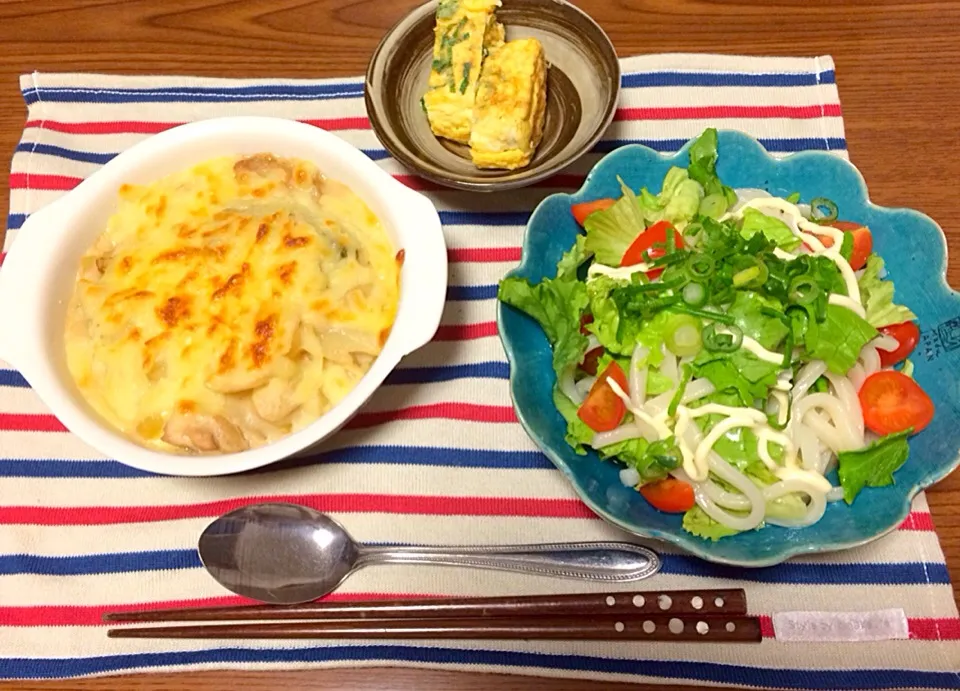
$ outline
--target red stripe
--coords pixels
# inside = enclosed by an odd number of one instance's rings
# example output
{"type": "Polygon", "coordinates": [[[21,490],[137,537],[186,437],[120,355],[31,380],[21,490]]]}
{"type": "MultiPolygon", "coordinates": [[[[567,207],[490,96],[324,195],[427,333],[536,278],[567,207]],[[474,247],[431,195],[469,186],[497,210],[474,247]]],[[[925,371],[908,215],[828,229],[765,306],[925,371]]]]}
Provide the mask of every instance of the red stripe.
{"type": "Polygon", "coordinates": [[[492,321],[472,324],[450,325],[444,325],[439,327],[433,339],[435,341],[449,341],[472,340],[487,337],[496,336],[498,332],[496,323],[492,321]]]}
{"type": "MultiPolygon", "coordinates": [[[[825,116],[841,117],[842,113],[840,104],[813,105],[805,106],[787,106],[779,105],[757,106],[711,106],[630,108],[618,109],[617,120],[633,120],[637,119],[658,120],[728,118],[779,118],[807,119],[825,116]]],[[[25,124],[25,128],[39,128],[70,134],[154,134],[185,123],[180,122],[122,121],[96,122],[72,122],[31,120],[25,124]]],[[[369,129],[369,121],[365,116],[339,118],[309,119],[300,121],[328,130],[369,129]]]]}
{"type": "Polygon", "coordinates": [[[393,411],[386,411],[363,413],[357,415],[347,424],[347,428],[356,429],[371,427],[394,421],[438,418],[445,419],[495,423],[511,423],[517,421],[513,407],[507,406],[499,406],[458,403],[441,403],[428,405],[414,406],[393,411]]]}
{"type": "MultiPolygon", "coordinates": [[[[908,618],[909,639],[934,641],[943,640],[960,640],[960,618],[908,618]]],[[[775,638],[772,617],[768,615],[758,615],[762,636],[766,638],[775,638]]]]}
{"type": "Polygon", "coordinates": [[[842,114],[840,104],[815,104],[806,106],[787,106],[779,105],[757,106],[699,106],[677,107],[642,107],[618,109],[614,119],[619,120],[671,120],[733,118],[777,118],[810,119],[828,116],[840,117],[842,114]]]}
{"type": "Polygon", "coordinates": [[[908,516],[898,528],[902,530],[927,531],[933,532],[935,529],[931,514],[924,512],[911,512],[908,516]]]}
{"type": "Polygon", "coordinates": [[[81,182],[83,179],[71,176],[31,174],[21,173],[11,173],[9,180],[10,189],[64,190],[71,190],[81,182]]]}
{"type": "MultiPolygon", "coordinates": [[[[512,407],[449,402],[415,406],[393,410],[357,414],[347,425],[351,428],[364,428],[399,420],[440,418],[481,422],[515,422],[516,418],[512,407]]],[[[68,432],[66,428],[55,416],[47,414],[22,414],[0,413],[0,431],[59,432],[68,432]]]]}
{"type": "Polygon", "coordinates": [[[960,640],[960,619],[952,618],[913,618],[908,619],[910,639],[922,640],[960,640]]]}
{"type": "MultiPolygon", "coordinates": [[[[71,190],[82,181],[82,178],[71,176],[12,173],[9,179],[9,189],[56,190],[60,191],[71,190]]],[[[535,183],[530,187],[535,187],[555,189],[577,189],[582,185],[585,175],[564,174],[555,176],[545,180],[535,183]]],[[[447,188],[415,175],[399,174],[392,176],[409,188],[419,191],[441,191],[447,188]]]]}
{"type": "Polygon", "coordinates": [[[522,251],[520,247],[497,247],[493,248],[468,248],[452,249],[448,250],[448,259],[451,263],[458,262],[471,262],[482,263],[505,262],[514,262],[520,260],[522,251]]]}
{"type": "MultiPolygon", "coordinates": [[[[114,122],[65,122],[45,120],[32,120],[25,123],[25,128],[39,128],[63,133],[74,134],[110,135],[115,134],[155,134],[183,124],[183,122],[112,121],[114,122]]],[[[299,121],[327,130],[370,129],[369,120],[365,117],[346,117],[344,118],[312,119],[299,121]]]]}
{"type": "MultiPolygon", "coordinates": [[[[104,623],[102,618],[105,613],[144,610],[175,609],[193,607],[222,607],[260,604],[255,601],[238,596],[214,597],[129,604],[76,606],[68,605],[20,606],[0,607],[0,622],[7,626],[123,626],[118,623],[104,623]]],[[[940,618],[908,618],[909,637],[914,640],[938,641],[943,640],[960,640],[960,619],[940,618]]],[[[323,601],[357,601],[429,598],[445,597],[437,594],[373,593],[334,593],[324,598],[323,601]]],[[[758,615],[762,636],[771,639],[775,638],[771,615],[758,615]]]]}
{"type": "Polygon", "coordinates": [[[578,500],[565,499],[493,497],[417,496],[372,494],[304,495],[252,496],[205,503],[179,505],[112,507],[107,506],[79,507],[0,506],[0,524],[65,525],[103,525],[177,520],[192,518],[212,518],[250,503],[267,502],[287,502],[305,505],[324,512],[416,514],[423,515],[510,516],[595,519],[596,515],[578,500]]]}
{"type": "MultiPolygon", "coordinates": [[[[234,595],[215,597],[112,605],[66,606],[60,605],[0,607],[0,622],[7,626],[119,626],[123,624],[111,622],[105,624],[102,619],[104,613],[143,610],[175,609],[203,607],[223,607],[262,604],[254,600],[234,595]]],[[[433,595],[392,593],[334,593],[325,597],[322,601],[348,601],[389,600],[413,598],[433,598],[438,596],[433,595]]]]}
{"type": "Polygon", "coordinates": [[[68,430],[64,426],[55,416],[46,414],[26,414],[0,413],[0,430],[5,431],[28,431],[51,432],[65,432],[68,430]]]}

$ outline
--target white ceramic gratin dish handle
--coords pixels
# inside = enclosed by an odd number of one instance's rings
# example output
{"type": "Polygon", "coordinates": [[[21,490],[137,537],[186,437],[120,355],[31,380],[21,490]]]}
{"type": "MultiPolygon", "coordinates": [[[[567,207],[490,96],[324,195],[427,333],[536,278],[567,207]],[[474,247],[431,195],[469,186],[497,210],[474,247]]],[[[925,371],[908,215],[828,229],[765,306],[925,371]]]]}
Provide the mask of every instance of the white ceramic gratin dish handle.
{"type": "Polygon", "coordinates": [[[70,430],[103,455],[140,469],[161,474],[196,476],[229,474],[260,467],[310,448],[336,431],[363,405],[404,356],[429,342],[439,326],[447,288],[447,254],[439,215],[429,199],[401,184],[355,147],[329,132],[290,120],[262,117],[232,117],[207,120],[180,126],[151,137],[123,152],[63,197],[30,216],[20,230],[0,271],[0,358],[19,369],[48,407],[70,430]],[[335,407],[312,424],[269,445],[234,454],[191,456],[155,452],[132,442],[101,420],[82,398],[66,368],[63,335],[67,303],[72,293],[79,259],[104,228],[116,205],[117,190],[123,183],[144,184],[215,156],[260,153],[303,158],[314,162],[325,175],[345,183],[366,202],[383,223],[396,248],[405,250],[397,318],[382,352],[358,385],[335,407]]]}

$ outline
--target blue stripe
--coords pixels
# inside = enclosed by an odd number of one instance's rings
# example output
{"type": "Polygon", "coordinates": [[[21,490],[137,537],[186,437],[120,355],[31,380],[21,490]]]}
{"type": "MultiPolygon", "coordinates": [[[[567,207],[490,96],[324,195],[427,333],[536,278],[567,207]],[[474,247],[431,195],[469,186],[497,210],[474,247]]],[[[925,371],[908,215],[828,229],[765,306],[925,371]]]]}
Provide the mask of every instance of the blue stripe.
{"type": "Polygon", "coordinates": [[[735,73],[681,72],[630,73],[622,76],[621,83],[624,88],[677,86],[697,86],[706,87],[729,86],[772,87],[808,86],[835,83],[835,74],[833,70],[818,73],[779,73],[757,74],[735,73]]]}
{"type": "MultiPolygon", "coordinates": [[[[319,454],[289,459],[266,467],[261,472],[275,471],[283,468],[326,463],[404,465],[463,468],[479,468],[513,470],[554,469],[547,457],[538,451],[514,451],[474,450],[438,447],[417,447],[382,445],[353,447],[332,450],[319,454]]],[[[17,459],[0,459],[0,477],[69,478],[95,478],[124,479],[157,477],[154,474],[127,466],[118,462],[102,460],[17,459]]]]}
{"type": "Polygon", "coordinates": [[[187,665],[246,663],[298,664],[331,662],[416,663],[431,665],[478,665],[521,668],[530,667],[557,670],[644,676],[715,683],[729,686],[742,685],[796,689],[834,690],[916,688],[959,688],[960,677],[956,673],[902,669],[821,670],[760,667],[722,663],[645,659],[641,657],[610,658],[582,655],[396,645],[359,644],[300,648],[241,648],[235,647],[156,653],[142,653],[81,658],[0,658],[0,678],[43,679],[71,677],[126,670],[187,665]]]}
{"type": "Polygon", "coordinates": [[[492,285],[458,286],[449,286],[447,292],[447,301],[461,301],[484,300],[493,299],[497,297],[498,286],[494,284],[492,285]]]}
{"type": "Polygon", "coordinates": [[[20,373],[14,370],[0,370],[0,386],[25,388],[30,386],[20,373]]]}
{"type": "MultiPolygon", "coordinates": [[[[386,385],[433,383],[465,378],[488,378],[509,379],[509,363],[492,361],[457,365],[415,368],[402,368],[394,370],[385,381],[386,385]]],[[[448,292],[448,299],[459,300],[491,299],[496,297],[497,286],[462,287],[454,288],[454,298],[448,292]]],[[[29,384],[18,371],[0,369],[0,386],[29,388],[29,384]]]]}
{"type": "Polygon", "coordinates": [[[386,383],[394,385],[429,383],[447,381],[464,378],[485,378],[508,379],[510,370],[508,363],[491,361],[481,363],[446,366],[441,367],[404,368],[394,370],[388,377],[386,383]]]}
{"type": "MultiPolygon", "coordinates": [[[[363,96],[364,86],[361,81],[318,84],[266,84],[238,87],[191,87],[185,86],[142,89],[59,87],[28,88],[22,91],[25,102],[32,104],[41,100],[51,102],[112,103],[188,102],[242,101],[261,100],[306,100],[355,97],[363,96]]],[[[782,73],[760,74],[696,72],[664,72],[624,74],[621,81],[624,88],[675,86],[745,86],[774,87],[811,86],[836,83],[833,70],[820,73],[782,73]]]]}
{"type": "Polygon", "coordinates": [[[54,156],[70,160],[88,163],[100,164],[104,164],[108,162],[118,154],[114,153],[98,153],[82,151],[52,145],[42,144],[34,142],[21,142],[16,147],[15,152],[35,153],[54,156]]]}
{"type": "Polygon", "coordinates": [[[26,214],[19,214],[9,213],[7,219],[7,229],[12,230],[19,229],[23,224],[27,218],[26,214]]]}
{"type": "Polygon", "coordinates": [[[532,212],[523,211],[519,212],[477,212],[455,211],[439,211],[441,222],[445,225],[481,225],[504,226],[525,226],[532,212]]]}
{"type": "Polygon", "coordinates": [[[57,87],[29,88],[22,91],[23,97],[28,105],[39,101],[77,103],[144,103],[167,102],[216,102],[270,100],[312,100],[363,96],[364,86],[362,82],[304,85],[281,84],[238,87],[171,87],[144,89],[125,89],[57,87]]]}
{"type": "MultiPolygon", "coordinates": [[[[945,564],[933,562],[881,563],[852,563],[848,564],[787,562],[776,566],[760,569],[746,569],[713,564],[690,556],[677,554],[664,554],[662,571],[667,574],[726,579],[751,582],[814,585],[828,584],[837,585],[867,584],[872,585],[924,584],[931,583],[949,585],[950,581],[945,564]]],[[[45,575],[92,575],[110,573],[200,568],[201,564],[194,549],[114,553],[61,557],[52,557],[23,554],[0,555],[0,575],[26,574],[45,575]]]]}
{"type": "MultiPolygon", "coordinates": [[[[848,148],[844,138],[765,138],[758,140],[769,152],[789,153],[807,150],[840,150],[848,148]]],[[[116,153],[96,153],[31,142],[21,142],[16,148],[16,152],[32,152],[60,157],[69,160],[99,164],[104,164],[116,156],[116,153]]],[[[661,153],[669,153],[677,151],[687,142],[683,139],[637,139],[633,140],[603,140],[593,147],[592,153],[604,154],[626,144],[641,144],[661,153]]],[[[383,160],[391,157],[385,149],[363,149],[363,153],[373,160],[383,160]]]]}
{"type": "Polygon", "coordinates": [[[662,571],[669,574],[732,579],[764,583],[819,584],[868,584],[887,585],[910,584],[951,584],[946,564],[918,562],[892,563],[856,563],[850,564],[785,562],[775,566],[758,569],[745,569],[738,567],[712,564],[692,556],[671,554],[664,556],[662,571]]]}
{"type": "MultiPolygon", "coordinates": [[[[762,138],[757,141],[768,151],[776,153],[793,153],[808,150],[833,151],[847,149],[847,144],[845,138],[762,138]]],[[[669,153],[676,152],[688,142],[684,139],[661,139],[657,140],[641,139],[634,140],[604,140],[597,143],[592,150],[593,153],[603,154],[608,153],[622,146],[630,144],[641,144],[661,153],[669,153]]]]}

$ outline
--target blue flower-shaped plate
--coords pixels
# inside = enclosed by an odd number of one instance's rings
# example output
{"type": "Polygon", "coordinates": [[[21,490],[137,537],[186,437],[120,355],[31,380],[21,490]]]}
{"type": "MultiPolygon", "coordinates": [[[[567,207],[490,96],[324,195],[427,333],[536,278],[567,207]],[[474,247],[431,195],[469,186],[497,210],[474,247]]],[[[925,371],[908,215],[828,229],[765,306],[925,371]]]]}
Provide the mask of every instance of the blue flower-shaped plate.
{"type": "MultiPolygon", "coordinates": [[[[498,330],[511,365],[511,391],[518,418],[530,436],[566,476],[584,502],[605,520],[636,535],[668,541],[710,562],[752,567],[774,565],[795,555],[842,550],[865,544],[895,529],[908,515],[913,496],[952,472],[960,463],[960,387],[955,376],[960,362],[960,296],[945,281],[946,247],[942,231],[932,219],[914,210],[886,208],[871,204],[863,177],[850,163],[826,152],[802,152],[777,161],[756,140],[736,131],[719,132],[718,174],[725,184],[735,188],[762,188],[780,197],[799,191],[804,202],[821,195],[836,201],[842,218],[867,224],[873,232],[875,251],[883,257],[896,289],[895,301],[910,307],[918,316],[922,338],[912,357],[916,379],[936,404],[936,416],[928,428],[910,440],[910,458],[896,474],[894,486],[864,489],[851,507],[842,502],[831,503],[821,521],[800,530],[769,526],[710,543],[683,531],[680,515],[662,513],[652,508],[636,491],[620,484],[617,464],[601,461],[593,452],[578,457],[564,440],[566,424],[551,400],[555,381],[549,344],[535,320],[501,302],[498,306],[498,330]]],[[[569,210],[572,203],[619,195],[618,175],[631,187],[658,191],[666,171],[673,165],[687,167],[689,144],[669,158],[641,145],[623,146],[601,159],[576,194],[555,194],[545,199],[534,212],[527,227],[520,266],[508,273],[535,282],[555,275],[558,259],[571,247],[580,231],[569,210]]]]}

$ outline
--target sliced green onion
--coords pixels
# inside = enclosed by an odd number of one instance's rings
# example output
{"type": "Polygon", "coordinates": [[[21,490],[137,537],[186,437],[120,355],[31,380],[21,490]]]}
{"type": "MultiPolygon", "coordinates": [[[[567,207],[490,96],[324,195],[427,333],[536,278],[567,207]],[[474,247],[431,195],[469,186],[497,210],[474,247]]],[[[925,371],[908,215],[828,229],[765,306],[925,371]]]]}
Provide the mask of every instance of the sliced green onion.
{"type": "Polygon", "coordinates": [[[790,369],[792,362],[794,341],[792,328],[788,328],[787,334],[785,338],[785,342],[784,357],[782,363],[782,367],[785,369],[790,369]]]}
{"type": "Polygon", "coordinates": [[[786,197],[786,201],[792,204],[797,204],[800,200],[800,192],[794,192],[786,197]]]}
{"type": "Polygon", "coordinates": [[[903,364],[901,371],[901,373],[908,377],[912,378],[914,370],[914,365],[910,359],[906,359],[903,364]]]}
{"type": "Polygon", "coordinates": [[[815,392],[822,393],[829,391],[829,383],[825,376],[820,376],[814,383],[813,387],[812,387],[815,392]]]}
{"type": "Polygon", "coordinates": [[[648,283],[634,284],[630,285],[628,289],[631,294],[634,293],[653,294],[670,290],[677,286],[673,283],[655,282],[653,283],[648,283]]]}
{"type": "Polygon", "coordinates": [[[677,314],[671,318],[666,326],[664,340],[666,347],[675,355],[683,357],[697,354],[701,348],[701,329],[699,320],[687,314],[677,314]]]}
{"type": "Polygon", "coordinates": [[[838,206],[831,200],[824,197],[815,197],[811,202],[811,215],[814,221],[832,221],[837,219],[838,215],[838,206]],[[827,209],[826,213],[822,210],[827,209]]]}
{"type": "Polygon", "coordinates": [[[708,297],[707,291],[703,285],[697,282],[690,282],[683,288],[682,295],[684,303],[692,307],[700,307],[706,304],[708,297]]]}
{"type": "Polygon", "coordinates": [[[691,222],[686,226],[682,232],[683,238],[691,238],[703,230],[703,225],[698,222],[691,222]]]}
{"type": "Polygon", "coordinates": [[[723,215],[726,211],[728,207],[728,203],[725,195],[721,193],[714,193],[705,196],[700,203],[699,210],[700,215],[716,219],[723,215]]]}
{"type": "Polygon", "coordinates": [[[686,314],[692,316],[710,320],[726,325],[730,325],[734,324],[734,318],[726,314],[709,310],[699,309],[685,305],[679,304],[672,307],[672,311],[681,314],[686,314]]]}
{"type": "Polygon", "coordinates": [[[713,258],[706,254],[693,254],[687,262],[685,269],[688,276],[693,280],[701,280],[710,277],[715,272],[715,262],[713,258]]]}
{"type": "Polygon", "coordinates": [[[651,265],[652,268],[668,266],[680,263],[686,259],[686,253],[681,251],[676,251],[664,255],[654,260],[651,265]]]}
{"type": "Polygon", "coordinates": [[[805,276],[801,276],[793,280],[790,285],[789,294],[789,299],[793,302],[799,305],[810,305],[814,303],[821,294],[821,289],[813,280],[805,276]]]}
{"type": "Polygon", "coordinates": [[[727,326],[730,333],[720,334],[717,333],[715,324],[710,323],[703,330],[701,336],[704,347],[708,350],[715,352],[732,352],[738,350],[742,344],[743,334],[739,327],[732,324],[727,326]]]}
{"type": "Polygon", "coordinates": [[[672,306],[680,303],[682,299],[680,295],[674,295],[676,296],[665,297],[650,301],[646,306],[649,310],[657,310],[672,306]]]}
{"type": "Polygon", "coordinates": [[[676,413],[677,408],[682,400],[683,395],[692,376],[692,368],[686,363],[682,368],[682,376],[677,389],[672,397],[667,410],[668,416],[673,417],[676,413]]]}
{"type": "Polygon", "coordinates": [[[754,280],[760,276],[760,269],[757,265],[737,272],[733,277],[733,285],[736,287],[740,287],[754,280]]]}

